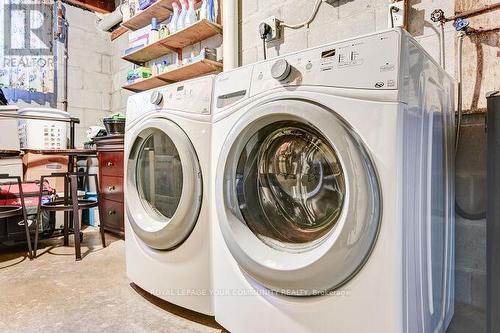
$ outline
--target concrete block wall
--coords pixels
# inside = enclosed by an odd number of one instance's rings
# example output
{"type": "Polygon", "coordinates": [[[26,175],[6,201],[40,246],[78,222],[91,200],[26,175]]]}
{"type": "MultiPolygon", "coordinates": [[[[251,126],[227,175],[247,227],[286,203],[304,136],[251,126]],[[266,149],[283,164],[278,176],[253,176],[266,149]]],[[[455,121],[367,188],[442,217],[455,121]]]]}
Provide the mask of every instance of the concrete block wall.
{"type": "MultiPolygon", "coordinates": [[[[71,6],[65,4],[67,17],[69,24],[69,56],[68,79],[68,111],[72,116],[80,118],[81,123],[76,126],[76,144],[81,147],[86,140],[86,129],[92,125],[101,125],[100,120],[111,113],[112,83],[111,79],[113,56],[109,34],[96,29],[96,17],[94,13],[71,6]]],[[[59,77],[58,98],[62,99],[62,82],[62,52],[58,58],[59,77]]],[[[63,107],[59,102],[59,108],[63,107]]]]}
{"type": "Polygon", "coordinates": [[[121,59],[125,50],[128,46],[128,32],[115,39],[112,43],[112,52],[113,56],[111,65],[112,71],[111,79],[112,83],[111,90],[112,88],[112,97],[111,108],[112,112],[119,112],[126,113],[127,98],[134,93],[121,88],[126,81],[127,72],[133,68],[133,64],[127,61],[121,59]]]}

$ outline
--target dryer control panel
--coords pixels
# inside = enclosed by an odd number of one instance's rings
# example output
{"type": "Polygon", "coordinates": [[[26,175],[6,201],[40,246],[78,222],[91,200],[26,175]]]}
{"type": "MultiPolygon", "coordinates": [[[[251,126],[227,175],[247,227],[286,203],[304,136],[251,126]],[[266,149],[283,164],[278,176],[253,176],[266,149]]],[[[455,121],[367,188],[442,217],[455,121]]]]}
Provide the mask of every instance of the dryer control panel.
{"type": "Polygon", "coordinates": [[[199,78],[178,83],[171,84],[167,86],[142,93],[143,97],[143,102],[154,108],[168,111],[169,110],[175,110],[189,113],[202,114],[210,114],[211,98],[212,94],[214,75],[210,75],[205,77],[199,78]]]}
{"type": "Polygon", "coordinates": [[[399,63],[401,48],[401,31],[394,29],[366,36],[329,44],[313,48],[268,60],[220,74],[217,78],[215,95],[217,108],[223,108],[243,98],[256,95],[280,86],[289,87],[304,85],[329,86],[343,88],[383,90],[391,90],[398,89],[399,63]]]}

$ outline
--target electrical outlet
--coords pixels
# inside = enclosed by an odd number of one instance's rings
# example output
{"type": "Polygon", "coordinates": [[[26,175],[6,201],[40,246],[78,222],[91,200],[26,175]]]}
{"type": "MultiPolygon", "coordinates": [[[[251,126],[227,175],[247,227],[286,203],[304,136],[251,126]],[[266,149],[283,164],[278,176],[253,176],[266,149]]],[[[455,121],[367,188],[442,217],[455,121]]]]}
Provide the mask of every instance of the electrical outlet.
{"type": "Polygon", "coordinates": [[[275,16],[271,16],[261,22],[261,24],[264,23],[270,26],[271,27],[271,31],[269,33],[267,38],[266,39],[267,42],[277,40],[281,38],[281,35],[279,25],[279,21],[275,16]]]}
{"type": "Polygon", "coordinates": [[[400,1],[389,4],[388,9],[388,26],[389,28],[396,27],[402,27],[404,24],[404,1],[400,1]]]}

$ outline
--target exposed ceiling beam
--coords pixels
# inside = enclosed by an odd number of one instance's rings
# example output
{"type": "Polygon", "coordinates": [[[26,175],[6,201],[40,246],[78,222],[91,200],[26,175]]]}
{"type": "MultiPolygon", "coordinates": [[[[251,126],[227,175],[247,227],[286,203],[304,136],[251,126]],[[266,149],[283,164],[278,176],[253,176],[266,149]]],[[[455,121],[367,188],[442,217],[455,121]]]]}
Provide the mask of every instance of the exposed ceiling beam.
{"type": "Polygon", "coordinates": [[[115,9],[115,1],[113,0],[63,0],[63,2],[83,8],[94,12],[103,13],[110,13],[114,11],[115,9]]]}

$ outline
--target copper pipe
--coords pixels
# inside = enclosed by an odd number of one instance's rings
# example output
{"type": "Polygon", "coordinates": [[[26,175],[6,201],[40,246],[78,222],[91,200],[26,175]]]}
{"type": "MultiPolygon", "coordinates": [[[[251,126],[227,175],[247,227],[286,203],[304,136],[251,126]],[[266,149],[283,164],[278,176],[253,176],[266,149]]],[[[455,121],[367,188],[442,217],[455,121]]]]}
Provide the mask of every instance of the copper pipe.
{"type": "Polygon", "coordinates": [[[498,2],[490,5],[486,5],[480,8],[475,9],[466,11],[464,11],[453,16],[444,18],[444,21],[454,21],[457,19],[461,18],[465,18],[473,16],[475,16],[498,9],[500,8],[500,2],[498,2]]]}
{"type": "Polygon", "coordinates": [[[403,0],[404,2],[404,11],[403,24],[403,28],[407,31],[409,30],[410,12],[411,5],[410,4],[410,0],[403,0]]]}
{"type": "Polygon", "coordinates": [[[486,29],[483,29],[481,28],[471,32],[471,34],[481,34],[485,33],[494,32],[500,31],[500,26],[498,27],[486,29]]]}

